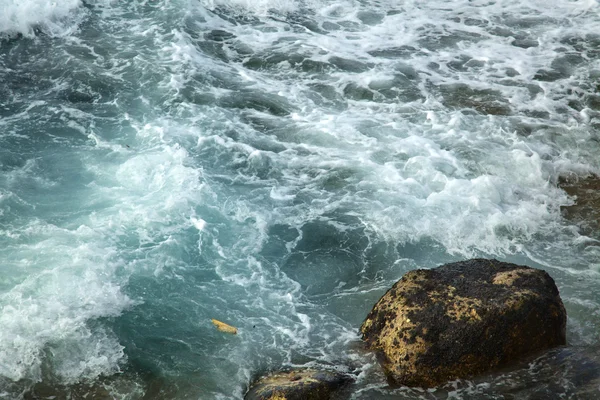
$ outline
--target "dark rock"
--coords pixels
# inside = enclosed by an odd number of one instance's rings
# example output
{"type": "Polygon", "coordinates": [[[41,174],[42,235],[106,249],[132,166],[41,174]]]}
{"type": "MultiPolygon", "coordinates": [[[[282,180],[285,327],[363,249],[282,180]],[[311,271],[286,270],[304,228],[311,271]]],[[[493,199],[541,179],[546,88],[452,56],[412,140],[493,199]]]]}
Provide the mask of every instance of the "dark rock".
{"type": "Polygon", "coordinates": [[[591,347],[563,347],[549,351],[534,360],[527,360],[527,363],[520,368],[494,377],[486,377],[490,389],[496,393],[503,394],[508,398],[521,399],[558,399],[597,400],[600,396],[600,350],[597,346],[591,347]]]}
{"type": "Polygon", "coordinates": [[[533,47],[537,47],[539,44],[537,40],[533,39],[525,38],[527,39],[520,39],[516,38],[511,44],[514,46],[526,49],[529,48],[533,47]]]}
{"type": "Polygon", "coordinates": [[[126,367],[123,372],[109,376],[101,376],[95,380],[85,381],[69,384],[57,381],[54,377],[47,376],[41,381],[19,391],[19,395],[11,389],[3,394],[9,398],[27,400],[38,400],[61,399],[79,400],[88,399],[98,400],[129,399],[140,399],[175,398],[172,392],[168,396],[156,397],[157,389],[164,385],[160,378],[138,373],[126,367]]]}
{"type": "Polygon", "coordinates": [[[333,394],[351,382],[353,380],[348,375],[332,371],[309,369],[299,369],[286,372],[280,372],[269,375],[260,379],[252,385],[245,397],[246,400],[323,400],[330,399],[333,394]]]}
{"type": "Polygon", "coordinates": [[[553,279],[545,271],[489,259],[475,259],[444,265],[435,269],[410,271],[380,299],[361,326],[362,337],[369,347],[376,351],[391,384],[412,386],[433,387],[453,379],[470,377],[514,362],[523,357],[565,344],[566,313],[553,279]]]}
{"type": "Polygon", "coordinates": [[[583,234],[597,238],[600,238],[600,176],[595,175],[591,175],[583,178],[575,177],[562,177],[559,181],[558,185],[570,196],[576,201],[572,206],[566,206],[562,208],[563,215],[570,220],[578,224],[580,230],[583,234]]]}
{"type": "Polygon", "coordinates": [[[374,95],[372,91],[366,88],[359,86],[354,83],[349,83],[343,90],[344,95],[346,98],[358,101],[366,100],[369,101],[373,101],[374,95]]]}
{"type": "Polygon", "coordinates": [[[231,39],[235,38],[235,35],[229,32],[223,30],[219,30],[217,29],[204,34],[205,39],[214,41],[218,42],[222,42],[231,39]]]}

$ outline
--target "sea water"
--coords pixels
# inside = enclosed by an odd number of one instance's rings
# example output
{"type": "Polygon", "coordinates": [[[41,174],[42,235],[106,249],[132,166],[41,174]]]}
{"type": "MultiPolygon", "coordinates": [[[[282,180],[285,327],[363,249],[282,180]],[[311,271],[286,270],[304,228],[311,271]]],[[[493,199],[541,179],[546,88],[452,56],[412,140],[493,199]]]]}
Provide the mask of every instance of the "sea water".
{"type": "Polygon", "coordinates": [[[455,0],[451,1],[331,0],[0,0],[0,398],[241,399],[253,379],[269,371],[298,365],[339,369],[356,377],[351,399],[424,398],[525,398],[533,392],[575,396],[582,383],[567,373],[545,372],[544,360],[474,381],[457,381],[436,390],[390,389],[374,357],[361,347],[358,328],[373,304],[404,272],[476,256],[490,257],[546,269],[555,279],[568,312],[568,341],[572,346],[593,349],[600,333],[600,247],[596,237],[587,237],[560,210],[575,201],[556,185],[560,177],[600,173],[600,4],[593,0],[455,0]],[[220,333],[211,324],[212,317],[236,326],[237,336],[220,333]]]}

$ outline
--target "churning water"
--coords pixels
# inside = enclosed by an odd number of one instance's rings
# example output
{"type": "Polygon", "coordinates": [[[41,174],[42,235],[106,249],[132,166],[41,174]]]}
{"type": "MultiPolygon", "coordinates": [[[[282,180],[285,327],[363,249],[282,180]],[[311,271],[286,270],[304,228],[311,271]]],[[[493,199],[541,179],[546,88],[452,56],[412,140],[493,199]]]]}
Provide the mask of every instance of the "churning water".
{"type": "Polygon", "coordinates": [[[434,391],[389,389],[374,357],[361,348],[357,329],[375,301],[406,271],[474,256],[489,256],[546,269],[555,278],[569,314],[568,342],[586,349],[598,342],[600,331],[600,245],[561,216],[561,207],[574,202],[556,185],[560,176],[600,173],[600,4],[593,0],[256,0],[0,0],[0,398],[241,399],[251,380],[266,371],[286,366],[317,365],[341,369],[357,376],[351,399],[426,398],[526,398],[546,392],[572,396],[585,384],[567,372],[548,372],[545,360],[477,381],[456,382],[434,391]],[[222,335],[210,324],[212,317],[239,327],[238,336],[222,335]]]}

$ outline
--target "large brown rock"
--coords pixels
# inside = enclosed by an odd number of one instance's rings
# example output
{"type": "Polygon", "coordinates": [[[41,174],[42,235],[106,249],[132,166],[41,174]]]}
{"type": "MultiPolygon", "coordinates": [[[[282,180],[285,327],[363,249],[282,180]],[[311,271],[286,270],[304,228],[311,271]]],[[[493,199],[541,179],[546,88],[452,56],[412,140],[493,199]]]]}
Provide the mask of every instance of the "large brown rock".
{"type": "Polygon", "coordinates": [[[510,364],[518,359],[565,343],[566,313],[554,281],[546,272],[528,267],[485,259],[474,259],[445,265],[434,269],[410,271],[389,290],[374,307],[361,326],[362,338],[372,350],[376,350],[390,383],[398,385],[433,387],[457,378],[467,378],[494,368],[510,364]]]}
{"type": "Polygon", "coordinates": [[[327,400],[331,398],[333,394],[349,384],[353,380],[348,375],[328,370],[306,369],[299,369],[295,370],[275,373],[264,377],[255,382],[245,396],[245,400],[327,400]]]}

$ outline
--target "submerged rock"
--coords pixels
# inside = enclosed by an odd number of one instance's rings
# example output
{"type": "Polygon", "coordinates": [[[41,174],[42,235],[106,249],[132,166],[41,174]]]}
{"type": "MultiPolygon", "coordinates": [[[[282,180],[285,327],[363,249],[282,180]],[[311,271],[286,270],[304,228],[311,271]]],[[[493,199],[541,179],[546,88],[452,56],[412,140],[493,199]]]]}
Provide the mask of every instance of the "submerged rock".
{"type": "Polygon", "coordinates": [[[462,83],[456,84],[442,85],[437,88],[442,96],[442,101],[445,106],[450,108],[463,110],[470,109],[485,115],[511,115],[510,103],[504,98],[500,92],[488,89],[484,90],[476,89],[462,83]]]}
{"type": "Polygon", "coordinates": [[[372,350],[376,350],[390,383],[398,385],[432,387],[457,378],[467,378],[514,362],[522,357],[565,344],[566,324],[566,313],[553,279],[545,271],[489,259],[475,259],[444,265],[435,269],[410,271],[401,279],[378,301],[361,326],[362,338],[372,350]]]}
{"type": "Polygon", "coordinates": [[[330,399],[333,394],[351,382],[352,380],[348,375],[331,371],[311,369],[300,369],[287,372],[280,372],[272,374],[262,378],[255,382],[245,396],[245,400],[323,400],[330,399]]]}

